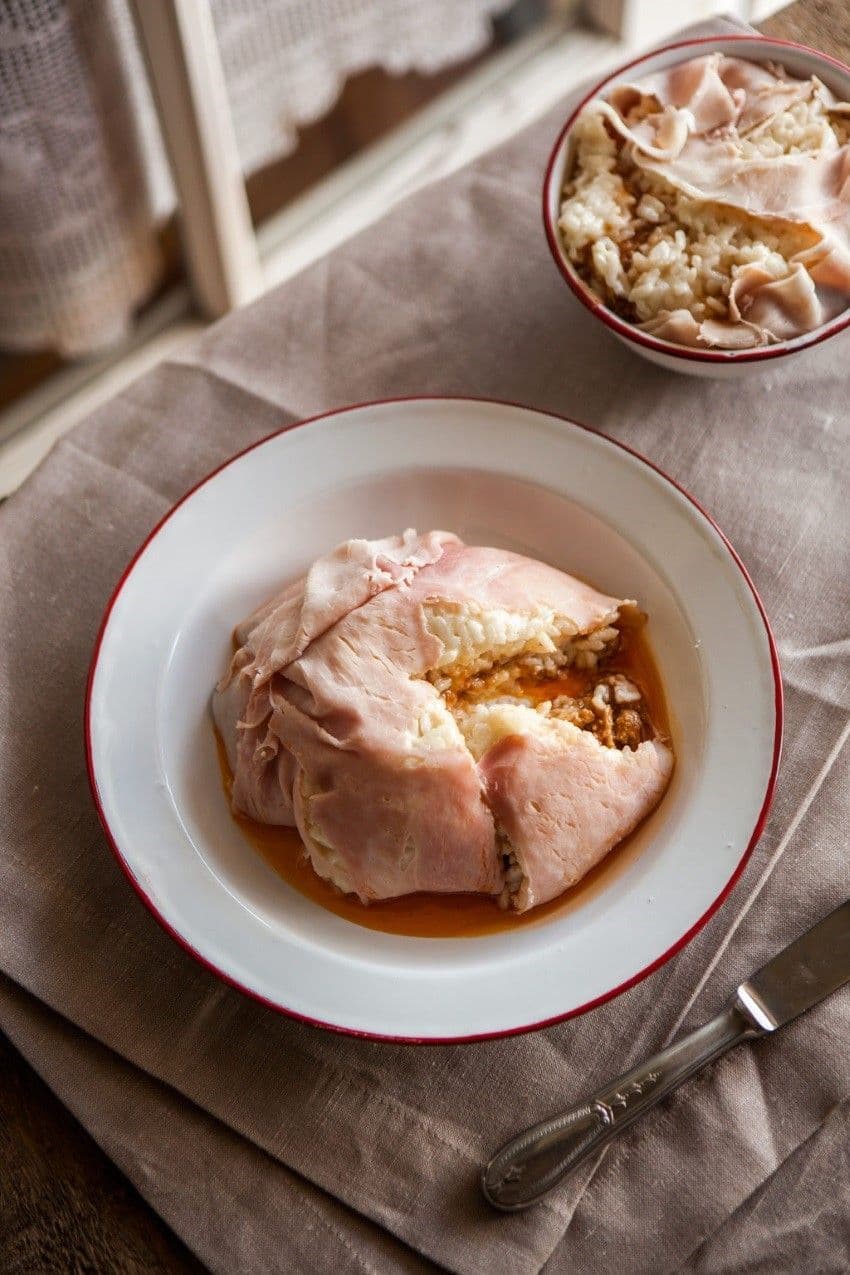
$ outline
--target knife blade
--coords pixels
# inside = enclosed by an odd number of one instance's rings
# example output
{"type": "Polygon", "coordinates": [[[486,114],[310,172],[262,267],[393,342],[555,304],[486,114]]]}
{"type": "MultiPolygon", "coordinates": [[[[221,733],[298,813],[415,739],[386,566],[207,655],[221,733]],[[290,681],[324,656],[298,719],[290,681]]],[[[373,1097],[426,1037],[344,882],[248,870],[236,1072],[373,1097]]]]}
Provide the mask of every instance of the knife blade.
{"type": "Polygon", "coordinates": [[[727,1008],[713,1020],[665,1048],[648,1061],[636,1067],[563,1114],[541,1122],[510,1140],[491,1159],[482,1173],[482,1190],[489,1203],[503,1211],[516,1211],[532,1205],[556,1185],[564,1175],[707,1064],[738,1043],[772,1032],[806,1011],[850,981],[850,899],[812,927],[741,984],[727,1008]]]}
{"type": "Polygon", "coordinates": [[[847,901],[794,941],[739,987],[738,998],[743,1008],[765,1032],[773,1031],[804,1012],[835,991],[850,979],[850,901],[847,901]]]}

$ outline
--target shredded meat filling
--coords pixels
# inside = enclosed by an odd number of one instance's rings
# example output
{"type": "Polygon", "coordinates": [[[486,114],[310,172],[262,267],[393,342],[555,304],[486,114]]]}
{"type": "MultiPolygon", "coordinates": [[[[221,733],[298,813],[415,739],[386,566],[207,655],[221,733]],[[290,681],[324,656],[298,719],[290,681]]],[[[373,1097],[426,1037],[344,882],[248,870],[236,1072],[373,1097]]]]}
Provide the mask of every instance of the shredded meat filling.
{"type": "Polygon", "coordinates": [[[622,674],[616,673],[598,680],[589,693],[578,697],[560,696],[552,701],[547,715],[569,721],[580,728],[590,730],[605,747],[636,749],[643,740],[651,738],[653,733],[642,696],[636,685],[622,674]]]}

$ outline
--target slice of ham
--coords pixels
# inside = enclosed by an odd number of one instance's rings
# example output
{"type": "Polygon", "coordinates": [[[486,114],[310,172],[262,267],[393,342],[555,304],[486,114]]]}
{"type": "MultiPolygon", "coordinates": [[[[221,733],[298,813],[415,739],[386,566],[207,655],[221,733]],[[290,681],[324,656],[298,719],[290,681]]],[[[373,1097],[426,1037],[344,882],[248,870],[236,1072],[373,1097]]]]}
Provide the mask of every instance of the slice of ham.
{"type": "Polygon", "coordinates": [[[744,321],[730,322],[712,319],[698,322],[687,309],[678,309],[673,311],[662,311],[653,319],[639,325],[642,330],[661,339],[677,344],[692,347],[713,346],[732,349],[746,349],[766,344],[769,338],[767,333],[744,321]]]}
{"type": "Polygon", "coordinates": [[[316,560],[305,577],[282,592],[237,628],[237,638],[243,644],[250,641],[253,656],[251,674],[254,686],[266,680],[302,653],[309,644],[349,612],[380,592],[397,585],[410,583],[419,569],[440,559],[445,545],[455,539],[450,533],[435,531],[421,537],[409,529],[401,535],[374,541],[354,539],[342,543],[331,553],[316,560]]]}
{"type": "Polygon", "coordinates": [[[631,143],[636,153],[661,163],[674,159],[679,155],[687,142],[691,131],[691,122],[687,114],[669,107],[632,125],[627,124],[619,112],[609,102],[601,101],[593,104],[593,109],[604,117],[624,140],[631,143]]]}
{"type": "Polygon", "coordinates": [[[275,738],[268,738],[267,723],[273,708],[272,678],[344,615],[385,589],[410,582],[418,569],[439,559],[446,544],[457,538],[438,530],[421,537],[409,529],[401,535],[374,541],[352,539],[341,544],[331,553],[316,560],[305,577],[292,583],[235,627],[234,635],[238,648],[225,675],[218,684],[215,703],[216,720],[234,777],[234,802],[237,808],[266,823],[291,824],[293,761],[290,754],[279,749],[275,738]],[[261,769],[250,764],[255,755],[263,756],[267,764],[261,769]]]}
{"type": "Polygon", "coordinates": [[[682,150],[691,134],[701,135],[735,126],[748,97],[745,85],[739,82],[732,88],[725,81],[720,71],[724,61],[717,53],[686,61],[642,80],[617,86],[610,92],[606,101],[595,103],[622,136],[633,143],[639,152],[660,160],[675,158],[682,150]],[[628,117],[635,107],[647,99],[654,100],[660,109],[629,125],[628,117]]]}
{"type": "Polygon", "coordinates": [[[608,107],[606,114],[617,129],[648,156],[658,149],[674,159],[691,135],[721,138],[735,130],[739,136],[744,136],[776,114],[819,92],[833,108],[836,104],[834,98],[815,77],[804,81],[786,77],[782,70],[718,53],[712,53],[688,60],[634,82],[619,85],[610,91],[606,100],[593,103],[594,108],[608,107]],[[638,124],[628,126],[628,115],[646,99],[656,102],[660,110],[645,116],[638,124]],[[670,115],[677,115],[686,128],[675,132],[680,144],[678,150],[671,146],[670,115]],[[660,129],[668,134],[660,144],[652,135],[660,129]]]}
{"type": "Polygon", "coordinates": [[[672,768],[671,750],[657,741],[646,741],[637,750],[600,748],[593,736],[567,723],[558,723],[548,738],[535,735],[511,736],[497,743],[480,762],[491,809],[514,846],[523,872],[519,904],[520,911],[552,899],[576,883],[624,838],[657,803],[666,788],[672,768]]]}
{"type": "MultiPolygon", "coordinates": [[[[566,639],[603,628],[633,605],[603,594],[554,568],[506,551],[468,546],[446,532],[408,533],[380,542],[351,541],[318,560],[307,574],[236,627],[241,644],[213,698],[213,715],[226,745],[234,776],[233,809],[265,823],[297,826],[315,871],[366,901],[420,891],[501,893],[505,884],[504,851],[493,815],[488,754],[476,761],[428,673],[446,667],[446,641],[432,616],[470,615],[473,635],[492,623],[502,642],[540,615],[566,639]]],[[[548,759],[555,833],[549,855],[591,864],[659,800],[673,761],[668,748],[658,745],[669,764],[662,784],[654,746],[642,744],[625,763],[620,753],[575,730],[582,740],[548,759]],[[606,774],[620,794],[619,823],[605,813],[606,774]]],[[[564,871],[556,866],[547,876],[539,864],[542,851],[529,851],[536,882],[517,902],[523,909],[563,890],[564,871]]],[[[528,784],[519,765],[513,801],[527,805],[528,784]]],[[[522,863],[523,841],[513,847],[522,863]]]]}
{"type": "Polygon", "coordinates": [[[816,326],[820,321],[822,309],[813,280],[801,263],[793,263],[789,275],[778,279],[755,263],[746,266],[738,275],[732,285],[729,298],[730,312],[734,320],[741,320],[756,332],[762,332],[777,341],[791,338],[816,326]]]}

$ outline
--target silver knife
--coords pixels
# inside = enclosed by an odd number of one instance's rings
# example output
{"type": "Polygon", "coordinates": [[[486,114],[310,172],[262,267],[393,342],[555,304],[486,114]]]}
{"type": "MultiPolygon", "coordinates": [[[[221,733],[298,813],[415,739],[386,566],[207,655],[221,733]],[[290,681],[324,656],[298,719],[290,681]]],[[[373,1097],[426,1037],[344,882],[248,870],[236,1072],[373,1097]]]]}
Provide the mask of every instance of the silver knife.
{"type": "Polygon", "coordinates": [[[822,1000],[850,980],[850,900],[812,927],[739,987],[728,1007],[717,1017],[633,1069],[565,1113],[535,1125],[503,1145],[484,1168],[481,1185],[486,1199],[499,1210],[516,1212],[536,1202],[580,1162],[598,1150],[696,1072],[740,1042],[771,1033],[822,1000]]]}

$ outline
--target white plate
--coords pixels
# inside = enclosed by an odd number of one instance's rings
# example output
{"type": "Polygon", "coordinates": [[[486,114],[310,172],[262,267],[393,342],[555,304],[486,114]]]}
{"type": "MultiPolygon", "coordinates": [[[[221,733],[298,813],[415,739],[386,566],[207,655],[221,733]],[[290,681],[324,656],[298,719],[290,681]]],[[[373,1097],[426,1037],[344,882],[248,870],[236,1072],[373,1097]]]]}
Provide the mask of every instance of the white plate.
{"type": "Polygon", "coordinates": [[[729,892],[763,826],[778,766],[782,709],[778,664],[766,616],[743,567],[719,531],[687,495],[640,457],[595,432],[528,408],[474,400],[416,399],[359,406],[304,423],[250,448],[203,481],[158,526],[129,567],[109,604],[92,661],[86,715],[89,770],[94,797],[111,844],[138,893],[173,936],[220,976],[275,1008],[322,1025],[373,1036],[420,1041],[466,1040],[526,1030],[586,1010],[644,977],[688,941],[729,892]],[[348,536],[380,537],[409,526],[450,528],[471,543],[505,546],[552,562],[615,595],[636,597],[651,615],[649,630],[671,710],[677,766],[670,792],[641,830],[642,851],[612,883],[573,911],[529,927],[476,938],[416,939],[371,931],[331,914],[290,888],[249,848],[229,813],[222,788],[208,710],[209,694],[228,658],[232,625],[320,553],[348,536]]]}

